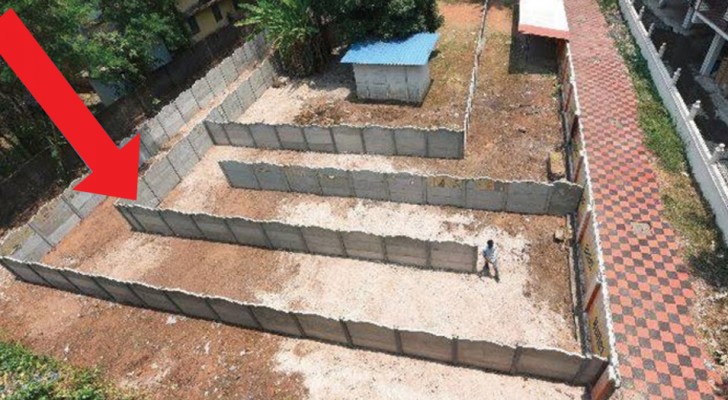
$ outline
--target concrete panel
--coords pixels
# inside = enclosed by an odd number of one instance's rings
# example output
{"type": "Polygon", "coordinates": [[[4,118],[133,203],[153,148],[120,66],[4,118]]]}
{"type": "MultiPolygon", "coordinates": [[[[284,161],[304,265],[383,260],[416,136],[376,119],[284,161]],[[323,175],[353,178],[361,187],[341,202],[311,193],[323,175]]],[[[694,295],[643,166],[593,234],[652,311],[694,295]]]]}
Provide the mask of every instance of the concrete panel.
{"type": "Polygon", "coordinates": [[[315,227],[302,227],[301,231],[308,249],[311,253],[316,254],[345,257],[346,255],[341,238],[339,233],[331,230],[315,227]]]}
{"type": "Polygon", "coordinates": [[[281,145],[276,134],[276,130],[274,126],[269,125],[265,124],[252,124],[248,126],[250,130],[256,146],[257,148],[276,149],[280,149],[281,145]]]}
{"type": "Polygon", "coordinates": [[[144,175],[144,179],[151,190],[158,199],[164,199],[175,186],[179,183],[181,179],[177,174],[166,156],[155,162],[144,175]]]}
{"type": "Polygon", "coordinates": [[[193,219],[206,238],[211,241],[227,243],[238,243],[231,231],[227,226],[223,217],[214,216],[203,214],[194,214],[193,219]]]}
{"type": "Polygon", "coordinates": [[[104,290],[100,285],[98,285],[92,277],[70,270],[64,270],[59,272],[70,282],[83,294],[96,298],[106,300],[114,300],[104,290]]]}
{"type": "Polygon", "coordinates": [[[231,145],[229,138],[228,138],[223,124],[217,122],[213,122],[209,120],[206,120],[203,122],[207,130],[212,141],[216,145],[231,145]]]}
{"type": "Polygon", "coordinates": [[[296,313],[296,316],[304,331],[305,336],[341,344],[347,344],[348,342],[346,334],[340,321],[335,319],[325,318],[321,316],[308,314],[302,314],[296,313]]]}
{"type": "MultiPolygon", "coordinates": [[[[74,211],[82,219],[91,214],[91,212],[107,198],[106,196],[76,191],[71,189],[67,189],[62,196],[65,201],[74,211]]],[[[78,179],[69,186],[74,188],[81,179],[78,179]]]]}
{"type": "Polygon", "coordinates": [[[471,366],[508,373],[510,372],[515,352],[515,348],[483,341],[472,341],[459,339],[458,342],[458,352],[457,357],[459,362],[471,366]]]}
{"type": "Polygon", "coordinates": [[[384,246],[382,238],[378,236],[359,232],[342,232],[342,237],[347,253],[349,257],[368,259],[371,260],[384,261],[384,246]]]}
{"type": "Polygon", "coordinates": [[[301,193],[314,194],[320,195],[322,192],[319,181],[318,171],[306,167],[292,166],[283,166],[289,185],[291,192],[301,193]]]}
{"type": "Polygon", "coordinates": [[[288,335],[300,336],[301,333],[296,322],[291,314],[285,312],[262,306],[251,306],[250,308],[258,321],[259,321],[264,330],[280,333],[288,335]]]}
{"type": "Polygon", "coordinates": [[[174,290],[165,290],[167,295],[181,310],[184,315],[214,321],[219,320],[213,309],[208,305],[203,297],[174,290]]]}
{"type": "Polygon", "coordinates": [[[214,97],[212,89],[204,77],[195,82],[191,87],[191,91],[197,102],[200,106],[204,108],[210,105],[214,97]]]}
{"type": "Polygon", "coordinates": [[[157,118],[165,132],[170,138],[177,134],[181,129],[184,126],[185,122],[180,112],[173,103],[164,106],[157,115],[157,118]]]}
{"type": "Polygon", "coordinates": [[[288,192],[289,188],[286,176],[282,167],[277,165],[269,164],[256,164],[253,168],[256,177],[261,189],[275,191],[288,192]]]}
{"type": "Polygon", "coordinates": [[[241,244],[257,247],[267,248],[271,247],[269,243],[266,235],[262,227],[261,223],[251,221],[240,218],[231,218],[227,220],[229,226],[237,240],[241,244]]]}
{"type": "Polygon", "coordinates": [[[547,213],[554,215],[564,215],[575,212],[581,199],[583,190],[579,186],[563,181],[558,181],[553,183],[553,186],[547,213]]]}
{"type": "Polygon", "coordinates": [[[467,192],[465,206],[467,208],[494,211],[501,211],[505,209],[507,184],[505,183],[488,179],[477,179],[475,180],[468,180],[466,184],[466,190],[467,192]]]}
{"type": "Polygon", "coordinates": [[[147,307],[134,292],[133,293],[126,283],[117,281],[101,276],[97,276],[94,278],[97,283],[119,303],[131,305],[137,307],[147,307]]]}
{"type": "Polygon", "coordinates": [[[336,147],[339,153],[349,153],[360,154],[364,153],[362,134],[362,127],[340,126],[333,126],[331,129],[336,147]]]}
{"type": "Polygon", "coordinates": [[[256,189],[260,189],[260,186],[256,177],[253,165],[232,161],[220,161],[219,164],[230,185],[235,188],[256,189]]]}
{"type": "Polygon", "coordinates": [[[427,157],[427,148],[426,133],[425,131],[413,128],[403,128],[401,129],[394,129],[394,135],[395,147],[396,149],[395,154],[402,156],[406,156],[427,157]]]}
{"type": "Polygon", "coordinates": [[[557,380],[570,382],[576,375],[581,365],[582,358],[578,355],[570,354],[558,350],[527,348],[522,348],[517,362],[516,369],[517,373],[549,378],[557,380]]]}
{"type": "Polygon", "coordinates": [[[324,196],[329,196],[352,197],[354,193],[349,180],[348,171],[330,168],[319,169],[319,182],[324,196]]]}
{"type": "Polygon", "coordinates": [[[447,158],[451,159],[462,158],[463,156],[462,150],[464,137],[462,132],[456,132],[442,129],[427,133],[428,151],[428,156],[435,158],[447,158]]]}
{"type": "Polygon", "coordinates": [[[544,214],[547,209],[551,187],[547,184],[531,182],[510,182],[508,186],[506,205],[506,211],[519,213],[536,214],[544,214]]]}
{"type": "Polygon", "coordinates": [[[425,186],[423,177],[404,173],[397,174],[388,174],[388,181],[390,196],[390,200],[394,202],[398,202],[416,204],[425,204],[425,186]]]}
{"type": "Polygon", "coordinates": [[[299,227],[272,222],[262,224],[264,230],[273,248],[280,249],[303,252],[308,252],[306,245],[304,241],[299,227]]]}
{"type": "Polygon", "coordinates": [[[185,177],[194,167],[199,161],[199,160],[190,143],[187,139],[185,139],[178,142],[170,151],[167,156],[167,158],[176,172],[181,177],[185,177]]]}
{"type": "Polygon", "coordinates": [[[147,120],[144,124],[140,125],[140,131],[142,134],[142,140],[152,154],[156,154],[158,148],[168,141],[170,137],[166,132],[157,115],[155,117],[147,120]],[[145,134],[149,137],[153,143],[150,144],[149,141],[144,141],[145,134]]]}
{"type": "Polygon", "coordinates": [[[368,171],[351,171],[350,173],[354,191],[356,197],[361,198],[380,200],[389,201],[390,199],[388,180],[386,174],[368,171]]]}
{"type": "Polygon", "coordinates": [[[133,231],[143,232],[144,230],[143,226],[136,220],[131,212],[130,208],[125,206],[126,204],[119,202],[116,208],[117,210],[126,221],[133,231]]]}
{"type": "Polygon", "coordinates": [[[165,292],[159,289],[136,283],[129,283],[129,286],[133,291],[149,308],[170,313],[181,313],[182,311],[178,309],[176,305],[168,298],[165,292]]]}
{"type": "Polygon", "coordinates": [[[297,126],[289,125],[280,125],[276,127],[281,146],[283,149],[304,151],[308,150],[308,146],[305,139],[302,128],[297,126]]]}
{"type": "Polygon", "coordinates": [[[431,255],[430,256],[432,268],[436,268],[466,272],[475,272],[477,260],[477,247],[451,242],[433,242],[430,246],[431,255]]]}
{"type": "Polygon", "coordinates": [[[252,42],[253,41],[249,42],[246,42],[242,47],[244,53],[246,58],[251,62],[256,60],[259,59],[254,46],[252,42]]]}
{"type": "Polygon", "coordinates": [[[393,155],[395,154],[395,147],[393,133],[391,129],[379,127],[365,127],[362,135],[367,155],[368,154],[393,155]]]}
{"type": "Polygon", "coordinates": [[[220,106],[226,118],[226,122],[236,121],[243,113],[243,108],[241,102],[240,102],[236,93],[232,91],[223,101],[220,106]]]}
{"type": "Polygon", "coordinates": [[[236,68],[231,57],[227,57],[220,63],[219,67],[223,76],[224,82],[225,80],[226,85],[230,85],[238,78],[238,73],[236,68]]]}
{"type": "Polygon", "coordinates": [[[265,86],[270,87],[274,82],[276,78],[277,74],[273,65],[269,58],[264,60],[261,64],[260,68],[265,86]]]}
{"type": "Polygon", "coordinates": [[[197,226],[190,215],[171,210],[160,210],[160,215],[170,229],[171,229],[175,236],[186,238],[199,239],[205,238],[203,234],[197,226]]]}
{"type": "Polygon", "coordinates": [[[17,262],[17,261],[6,258],[0,258],[0,264],[1,264],[18,278],[26,282],[46,286],[49,284],[41,278],[38,274],[34,272],[32,268],[26,263],[17,262]]]}
{"type": "Polygon", "coordinates": [[[387,237],[384,239],[386,250],[387,261],[400,264],[412,265],[422,267],[428,267],[428,249],[427,242],[406,237],[400,236],[396,237],[387,237]]]}
{"type": "Polygon", "coordinates": [[[188,136],[188,139],[198,157],[198,158],[202,158],[213,145],[212,140],[210,137],[204,124],[197,124],[192,130],[188,136]]]}
{"type": "Polygon", "coordinates": [[[246,70],[248,66],[250,59],[246,55],[242,47],[238,47],[233,53],[231,57],[234,65],[238,73],[239,74],[246,70]]]}
{"type": "Polygon", "coordinates": [[[409,355],[446,362],[453,362],[453,344],[451,339],[423,332],[416,332],[400,331],[403,352],[409,355]]]}
{"type": "Polygon", "coordinates": [[[234,122],[223,124],[223,128],[226,132],[231,145],[239,147],[256,147],[255,143],[249,129],[247,125],[234,122]]]}
{"type": "Polygon", "coordinates": [[[257,98],[256,97],[250,85],[249,79],[241,83],[235,91],[237,95],[241,105],[244,112],[253,105],[257,98]]]}
{"type": "Polygon", "coordinates": [[[221,105],[218,105],[211,110],[207,115],[204,120],[205,121],[215,122],[220,123],[225,123],[229,121],[223,110],[221,105]]]}
{"type": "Polygon", "coordinates": [[[219,298],[208,298],[208,303],[215,311],[222,321],[228,324],[250,328],[260,329],[260,327],[253,317],[248,307],[242,304],[225,299],[219,298]]]}
{"type": "Polygon", "coordinates": [[[212,69],[206,74],[205,78],[212,90],[215,96],[221,96],[225,95],[226,88],[226,84],[223,76],[219,66],[212,69]]]}
{"type": "Polygon", "coordinates": [[[430,177],[425,179],[427,186],[427,204],[436,205],[445,205],[461,207],[465,206],[465,181],[459,179],[443,176],[436,177],[430,177]]]}
{"type": "Polygon", "coordinates": [[[346,321],[345,323],[351,336],[353,344],[359,347],[394,353],[398,352],[395,334],[392,329],[382,327],[366,322],[360,322],[346,321]]]}
{"type": "Polygon", "coordinates": [[[266,43],[265,36],[263,33],[258,33],[260,34],[256,35],[253,41],[254,46],[256,53],[260,59],[261,59],[266,56],[266,55],[268,51],[268,47],[266,43]]]}
{"type": "MultiPolygon", "coordinates": [[[[146,123],[145,123],[136,127],[135,132],[138,132],[140,137],[140,155],[139,164],[140,166],[154,154],[158,153],[160,146],[154,139],[146,123]]],[[[118,148],[122,148],[131,141],[132,137],[124,139],[120,144],[118,148]]]]}
{"type": "Polygon", "coordinates": [[[67,203],[58,198],[56,198],[41,208],[35,216],[30,220],[29,224],[35,231],[49,242],[54,245],[58,244],[72,229],[80,223],[80,219],[67,203]]]}
{"type": "Polygon", "coordinates": [[[305,137],[310,151],[333,153],[336,151],[331,132],[328,127],[310,126],[303,127],[305,137]]]}
{"type": "Polygon", "coordinates": [[[150,207],[156,207],[160,202],[147,183],[144,178],[138,179],[137,198],[136,202],[130,202],[128,203],[133,204],[150,207]]]}
{"type": "Polygon", "coordinates": [[[256,98],[260,98],[263,94],[267,88],[267,87],[263,78],[263,75],[259,67],[251,74],[249,80],[254,93],[256,98]]]}
{"type": "Polygon", "coordinates": [[[191,121],[200,110],[200,108],[190,89],[188,89],[178,95],[174,102],[175,106],[180,112],[184,121],[187,122],[191,121]]]}
{"type": "Polygon", "coordinates": [[[142,226],[143,232],[147,233],[164,235],[167,236],[173,236],[174,234],[166,224],[162,218],[158,210],[145,208],[136,206],[128,207],[127,208],[131,213],[136,221],[138,221],[142,226]]]}
{"type": "Polygon", "coordinates": [[[604,359],[596,358],[590,358],[592,359],[584,360],[583,363],[584,367],[579,375],[575,380],[574,383],[578,385],[586,385],[594,383],[599,377],[607,366],[608,362],[604,359]]]}
{"type": "Polygon", "coordinates": [[[20,260],[29,261],[38,261],[52,248],[49,244],[26,224],[12,230],[0,241],[0,256],[10,256],[20,260]]]}

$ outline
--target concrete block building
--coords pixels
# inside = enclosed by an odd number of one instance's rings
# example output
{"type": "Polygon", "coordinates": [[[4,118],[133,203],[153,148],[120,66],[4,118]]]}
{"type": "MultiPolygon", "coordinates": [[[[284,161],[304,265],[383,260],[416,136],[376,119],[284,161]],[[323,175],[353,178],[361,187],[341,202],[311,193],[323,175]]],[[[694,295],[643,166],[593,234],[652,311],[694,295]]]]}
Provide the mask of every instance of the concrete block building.
{"type": "Polygon", "coordinates": [[[353,65],[357,91],[357,95],[360,99],[382,101],[398,101],[410,103],[422,103],[429,89],[431,82],[429,68],[429,59],[439,37],[437,33],[418,33],[404,40],[390,41],[367,42],[354,44],[341,60],[342,63],[349,63],[353,65]]]}

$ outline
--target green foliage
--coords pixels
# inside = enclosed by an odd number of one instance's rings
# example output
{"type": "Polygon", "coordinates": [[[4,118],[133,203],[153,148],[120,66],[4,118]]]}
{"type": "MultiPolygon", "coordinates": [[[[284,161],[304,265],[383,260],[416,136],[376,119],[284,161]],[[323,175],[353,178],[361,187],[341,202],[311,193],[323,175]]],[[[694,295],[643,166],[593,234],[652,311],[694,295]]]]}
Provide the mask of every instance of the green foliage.
{"type": "Polygon", "coordinates": [[[260,0],[256,3],[242,6],[249,14],[241,25],[252,26],[258,31],[265,31],[269,41],[280,54],[283,66],[290,74],[304,76],[320,70],[326,63],[330,49],[336,44],[327,42],[325,32],[329,30],[336,32],[338,42],[345,44],[368,39],[392,39],[405,37],[415,33],[425,31],[434,32],[442,25],[443,20],[438,11],[436,0],[260,0]]]}
{"type": "Polygon", "coordinates": [[[348,43],[369,39],[393,39],[405,37],[418,32],[435,32],[443,23],[444,19],[439,13],[436,0],[372,0],[368,1],[354,0],[324,0],[325,6],[329,8],[323,11],[334,21],[335,29],[341,42],[348,43]]]}
{"type": "Polygon", "coordinates": [[[257,31],[265,30],[269,43],[279,52],[284,69],[294,75],[308,75],[321,69],[328,59],[326,47],[322,37],[320,28],[312,6],[313,0],[260,0],[256,3],[243,5],[244,10],[248,11],[248,16],[241,25],[251,26],[257,31]]]}
{"type": "Polygon", "coordinates": [[[0,398],[8,400],[92,400],[131,399],[131,397],[121,394],[106,383],[102,382],[98,373],[92,371],[73,368],[46,356],[37,356],[18,344],[8,343],[0,341],[0,398]]]}

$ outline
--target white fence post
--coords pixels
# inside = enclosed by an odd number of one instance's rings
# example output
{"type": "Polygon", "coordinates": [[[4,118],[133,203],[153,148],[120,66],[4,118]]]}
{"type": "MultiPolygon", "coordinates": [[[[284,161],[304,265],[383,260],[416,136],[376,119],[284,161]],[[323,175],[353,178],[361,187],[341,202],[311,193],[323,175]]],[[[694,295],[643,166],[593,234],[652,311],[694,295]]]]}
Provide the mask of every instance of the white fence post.
{"type": "Polygon", "coordinates": [[[665,42],[663,42],[660,47],[658,51],[658,54],[661,59],[663,58],[666,50],[666,46],[667,46],[665,42]]]}
{"type": "Polygon", "coordinates": [[[726,150],[725,149],[725,144],[721,143],[715,149],[713,153],[710,161],[714,164],[717,163],[723,159],[724,159],[726,150]]]}
{"type": "Polygon", "coordinates": [[[680,77],[681,73],[681,68],[677,68],[674,73],[671,80],[673,85],[676,85],[680,77]]]}
{"type": "Polygon", "coordinates": [[[701,108],[701,102],[702,101],[698,100],[696,102],[691,105],[688,118],[690,119],[688,120],[694,120],[694,119],[701,108]]]}

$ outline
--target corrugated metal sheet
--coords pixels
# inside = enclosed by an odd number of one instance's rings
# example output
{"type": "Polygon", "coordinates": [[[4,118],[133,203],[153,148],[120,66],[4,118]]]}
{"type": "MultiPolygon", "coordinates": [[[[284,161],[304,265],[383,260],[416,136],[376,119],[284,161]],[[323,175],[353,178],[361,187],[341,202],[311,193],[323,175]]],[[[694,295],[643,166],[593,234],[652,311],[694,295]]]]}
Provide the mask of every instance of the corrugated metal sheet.
{"type": "Polygon", "coordinates": [[[430,56],[439,38],[439,34],[435,33],[418,33],[404,40],[394,41],[363,42],[352,45],[340,62],[344,63],[378,65],[391,65],[412,66],[423,65],[427,64],[430,56]]]}
{"type": "Polygon", "coordinates": [[[519,6],[519,22],[518,31],[522,33],[568,40],[569,36],[569,29],[563,0],[521,0],[519,6]]]}

